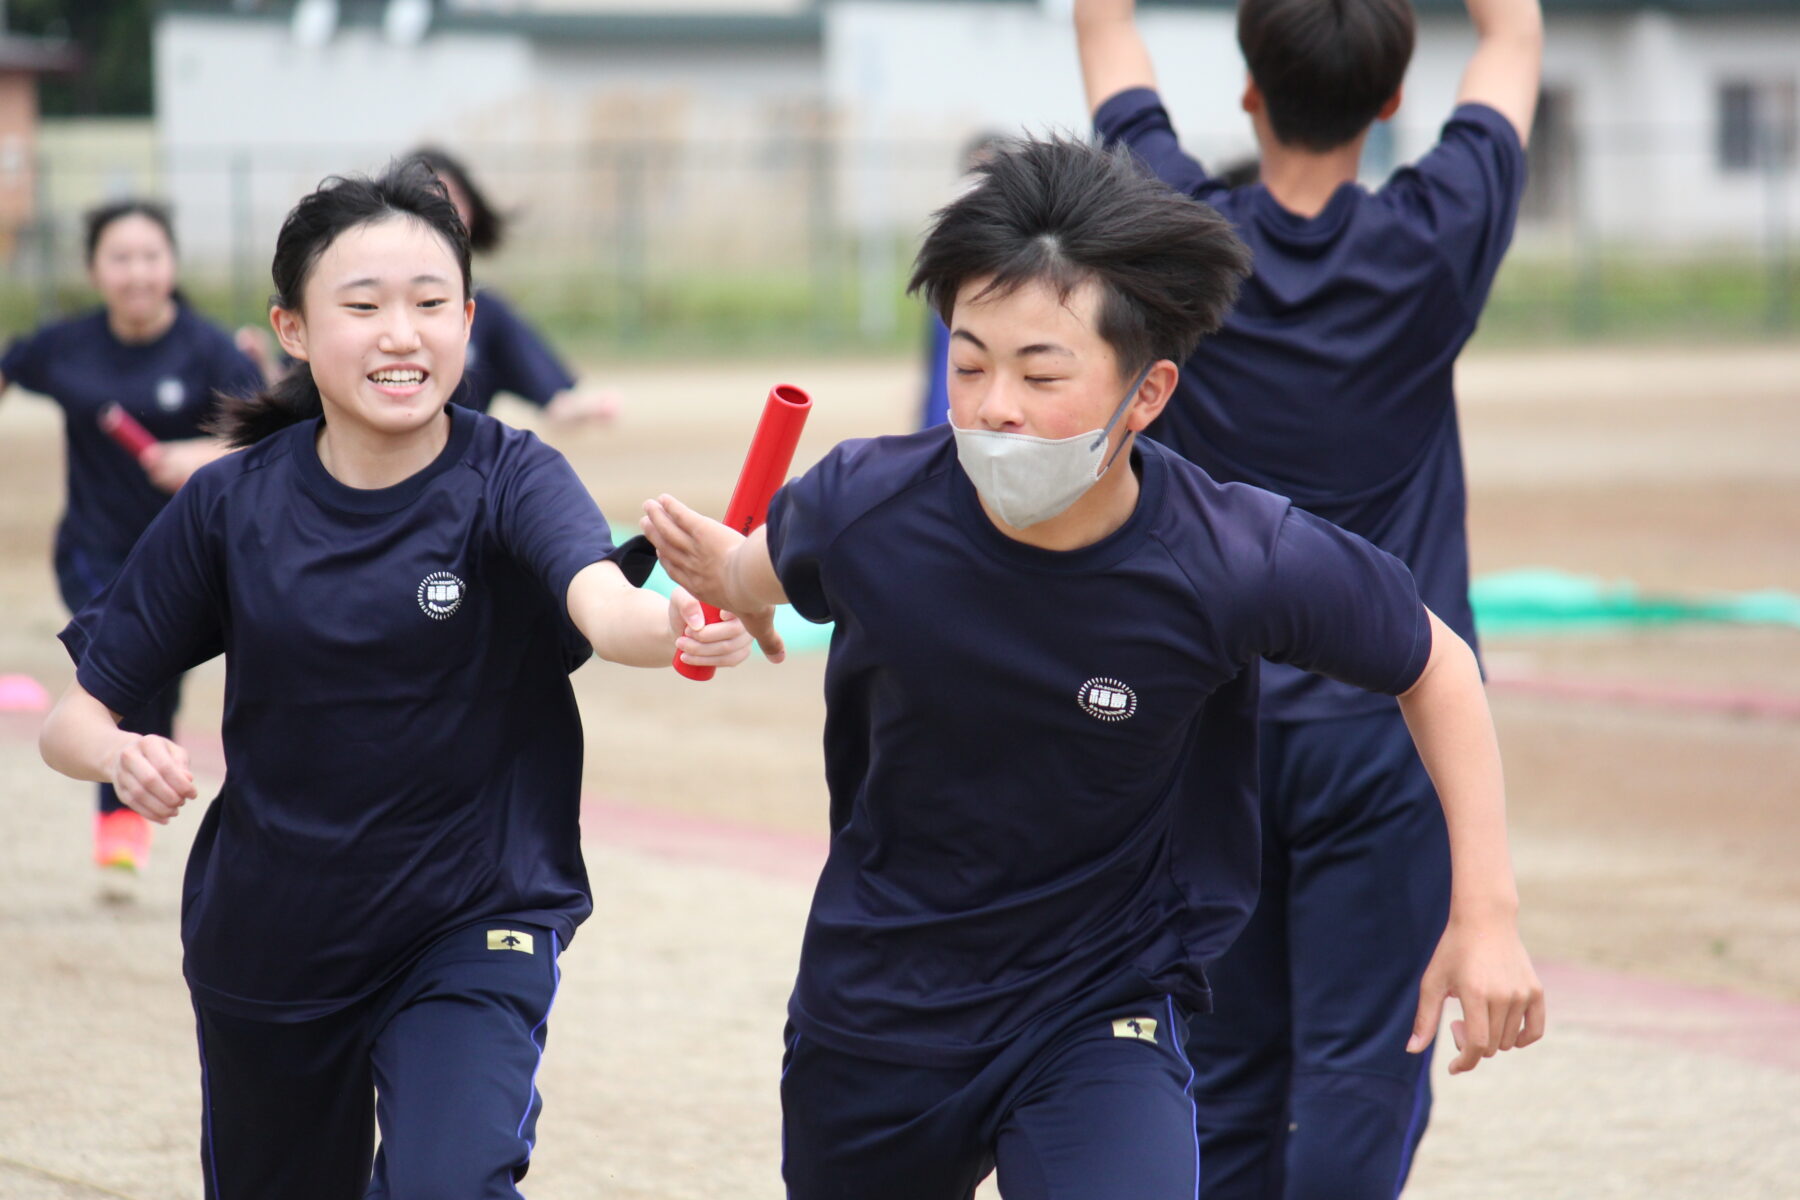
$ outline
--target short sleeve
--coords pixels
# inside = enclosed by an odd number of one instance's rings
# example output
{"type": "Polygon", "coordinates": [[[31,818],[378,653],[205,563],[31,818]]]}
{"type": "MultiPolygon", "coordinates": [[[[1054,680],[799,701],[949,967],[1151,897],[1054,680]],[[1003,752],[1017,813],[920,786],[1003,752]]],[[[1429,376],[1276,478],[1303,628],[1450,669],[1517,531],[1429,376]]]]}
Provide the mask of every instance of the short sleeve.
{"type": "Polygon", "coordinates": [[[48,356],[45,352],[46,332],[41,331],[14,339],[0,356],[0,374],[8,384],[16,384],[31,391],[42,392],[46,390],[42,376],[43,366],[48,356]]]}
{"type": "Polygon", "coordinates": [[[481,357],[472,369],[484,375],[482,382],[492,391],[509,392],[539,407],[547,405],[557,394],[574,386],[575,378],[537,333],[506,304],[491,294],[478,294],[476,306],[489,305],[492,323],[483,340],[481,357]]]}
{"type": "Polygon", "coordinates": [[[615,546],[603,514],[564,456],[532,436],[524,433],[522,449],[497,482],[496,525],[501,546],[545,588],[567,620],[567,594],[572,579],[585,567],[601,561],[616,561],[634,585],[641,585],[655,563],[641,538],[630,539],[624,546],[615,546]]]}
{"type": "Polygon", "coordinates": [[[767,542],[773,566],[792,607],[811,622],[824,623],[834,619],[825,588],[823,574],[828,550],[847,522],[860,508],[853,510],[844,492],[858,449],[869,444],[852,442],[837,446],[809,471],[785,485],[770,502],[767,520],[767,542]]]}
{"type": "Polygon", "coordinates": [[[1255,604],[1246,611],[1253,644],[1245,648],[1252,654],[1311,671],[1372,692],[1397,695],[1409,689],[1423,671],[1432,646],[1429,618],[1410,571],[1400,560],[1360,538],[1300,509],[1289,508],[1284,516],[1260,587],[1251,589],[1255,604]]]}
{"type": "Polygon", "coordinates": [[[213,490],[199,476],[179,490],[138,541],[115,580],[73,618],[59,635],[77,667],[77,678],[83,688],[115,713],[128,714],[140,709],[184,672],[223,652],[227,602],[221,555],[206,527],[213,490]]]}
{"type": "Polygon", "coordinates": [[[1107,145],[1122,144],[1128,147],[1166,184],[1188,194],[1197,195],[1213,186],[1215,182],[1199,161],[1183,151],[1168,114],[1156,92],[1148,88],[1132,88],[1118,93],[1104,102],[1094,114],[1094,129],[1107,145]]]}
{"type": "Polygon", "coordinates": [[[1516,130],[1508,119],[1485,104],[1460,105],[1443,128],[1438,144],[1415,164],[1396,172],[1382,191],[1383,198],[1396,205],[1404,218],[1424,230],[1450,267],[1471,314],[1482,308],[1513,233],[1526,180],[1526,158],[1516,130]]]}

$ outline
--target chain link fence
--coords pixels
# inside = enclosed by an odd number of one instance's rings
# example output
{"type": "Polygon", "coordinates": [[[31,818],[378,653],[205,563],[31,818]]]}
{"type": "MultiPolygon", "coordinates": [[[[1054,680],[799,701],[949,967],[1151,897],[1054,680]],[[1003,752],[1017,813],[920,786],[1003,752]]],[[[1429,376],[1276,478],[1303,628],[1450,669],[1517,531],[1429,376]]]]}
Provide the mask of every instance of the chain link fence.
{"type": "MultiPolygon", "coordinates": [[[[904,294],[909,258],[930,211],[955,193],[958,145],[946,142],[850,144],[823,134],[712,142],[625,140],[568,146],[472,145],[455,147],[512,225],[504,249],[476,265],[479,282],[500,288],[558,338],[593,353],[663,354],[869,351],[913,346],[922,314],[904,294]]],[[[1596,183],[1651,176],[1678,140],[1651,129],[1559,134],[1552,111],[1532,144],[1532,178],[1515,243],[1489,305],[1481,336],[1495,341],[1792,336],[1800,330],[1800,275],[1793,262],[1800,188],[1791,145],[1753,148],[1711,198],[1697,170],[1693,195],[1649,196],[1624,216],[1596,201],[1596,183]],[[1693,218],[1729,202],[1729,228],[1693,218]]],[[[260,323],[268,295],[268,260],[280,220],[294,200],[331,172],[379,168],[395,149],[344,143],[313,148],[232,146],[164,153],[147,122],[118,126],[108,136],[50,133],[29,175],[34,196],[29,218],[0,229],[0,320],[8,333],[92,302],[81,261],[81,213],[95,203],[129,193],[174,201],[186,289],[203,308],[232,323],[260,323]]]]}

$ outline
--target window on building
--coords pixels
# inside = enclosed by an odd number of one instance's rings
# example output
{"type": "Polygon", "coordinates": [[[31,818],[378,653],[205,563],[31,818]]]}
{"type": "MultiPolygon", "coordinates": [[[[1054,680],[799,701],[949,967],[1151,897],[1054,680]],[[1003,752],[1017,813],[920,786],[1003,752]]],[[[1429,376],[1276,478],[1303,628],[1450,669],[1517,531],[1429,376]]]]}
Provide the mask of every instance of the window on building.
{"type": "Polygon", "coordinates": [[[1785,170],[1794,167],[1800,135],[1800,111],[1794,79],[1780,80],[1732,80],[1721,83],[1718,89],[1717,159],[1721,171],[1744,172],[1765,169],[1785,170]]]}

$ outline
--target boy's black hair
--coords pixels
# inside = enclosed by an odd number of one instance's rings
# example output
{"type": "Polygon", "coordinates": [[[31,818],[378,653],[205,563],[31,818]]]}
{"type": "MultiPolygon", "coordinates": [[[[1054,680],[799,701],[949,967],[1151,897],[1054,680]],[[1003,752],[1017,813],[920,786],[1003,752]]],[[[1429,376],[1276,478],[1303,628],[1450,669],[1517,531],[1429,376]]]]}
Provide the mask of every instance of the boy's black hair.
{"type": "Polygon", "coordinates": [[[159,203],[138,199],[125,199],[104,204],[84,213],[85,231],[85,261],[92,266],[101,239],[106,229],[120,219],[131,216],[143,216],[159,226],[169,242],[172,251],[176,245],[171,218],[168,209],[159,203]]]}
{"type": "Polygon", "coordinates": [[[1061,138],[1010,142],[976,169],[978,184],[936,214],[916,259],[908,293],[920,292],[948,325],[960,290],[972,280],[989,280],[975,298],[1003,295],[1033,282],[1047,282],[1064,298],[1089,280],[1101,288],[1098,332],[1117,354],[1122,375],[1128,376],[1161,359],[1185,361],[1203,337],[1218,330],[1250,268],[1250,253],[1217,211],[1163,185],[1123,148],[1112,150],[1061,138]]]}
{"type": "MultiPolygon", "coordinates": [[[[444,239],[459,264],[465,301],[472,293],[471,251],[468,233],[449,198],[444,183],[423,163],[411,159],[391,165],[377,177],[329,177],[290,211],[279,230],[271,271],[275,288],[272,305],[300,312],[305,285],[321,256],[338,237],[349,230],[396,217],[414,219],[444,239]]],[[[248,397],[221,397],[219,413],[208,429],[235,446],[248,446],[287,426],[316,417],[324,410],[309,364],[299,360],[274,385],[248,397]]]]}
{"type": "Polygon", "coordinates": [[[470,215],[468,223],[470,247],[479,253],[495,250],[501,244],[508,221],[489,201],[485,193],[476,185],[462,161],[441,148],[428,146],[416,150],[407,157],[423,163],[442,179],[458,188],[468,200],[470,215]]]}
{"type": "Polygon", "coordinates": [[[1416,18],[1409,0],[1240,0],[1237,23],[1238,39],[1252,79],[1263,97],[1272,131],[1280,143],[1316,152],[1330,151],[1358,137],[1400,89],[1415,46],[1416,18]]]}

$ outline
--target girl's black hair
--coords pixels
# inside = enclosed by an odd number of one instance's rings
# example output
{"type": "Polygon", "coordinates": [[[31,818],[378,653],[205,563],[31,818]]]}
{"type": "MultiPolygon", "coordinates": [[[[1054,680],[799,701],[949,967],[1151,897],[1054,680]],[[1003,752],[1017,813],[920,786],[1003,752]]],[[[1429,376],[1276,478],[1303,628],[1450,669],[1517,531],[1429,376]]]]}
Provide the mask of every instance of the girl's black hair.
{"type": "Polygon", "coordinates": [[[158,225],[168,240],[172,251],[176,244],[171,217],[167,208],[159,203],[140,199],[124,199],[105,204],[90,210],[84,215],[85,227],[85,263],[92,265],[101,239],[106,229],[115,222],[128,216],[143,216],[158,225]]]}
{"type": "Polygon", "coordinates": [[[1065,138],[1011,142],[976,168],[979,183],[936,214],[916,259],[908,293],[920,292],[948,325],[960,290],[974,280],[988,281],[975,299],[1006,295],[1020,287],[1042,281],[1064,298],[1089,280],[1101,288],[1097,333],[1114,349],[1125,377],[1162,358],[1183,363],[1203,337],[1216,331],[1234,302],[1240,281],[1250,272],[1250,253],[1219,212],[1162,184],[1122,147],[1112,150],[1065,138]]]}
{"type": "Polygon", "coordinates": [[[441,148],[428,146],[416,150],[407,157],[423,163],[448,184],[453,184],[467,198],[470,210],[469,237],[472,250],[479,253],[496,250],[501,243],[508,219],[492,206],[483,191],[476,185],[462,162],[441,148]]]}
{"type": "MultiPolygon", "coordinates": [[[[409,160],[391,165],[378,176],[331,176],[290,210],[280,230],[271,269],[275,289],[271,304],[300,312],[305,285],[320,257],[343,232],[397,216],[416,220],[445,239],[460,266],[465,300],[472,292],[470,238],[440,179],[421,162],[409,160]]],[[[236,447],[248,446],[288,426],[321,415],[324,408],[308,362],[295,362],[285,376],[259,393],[246,397],[224,397],[210,430],[236,447]]]]}

